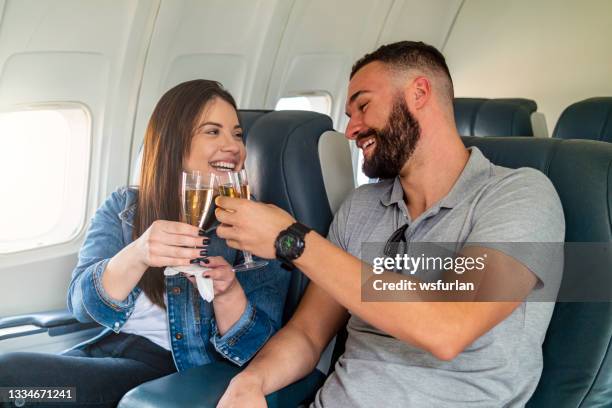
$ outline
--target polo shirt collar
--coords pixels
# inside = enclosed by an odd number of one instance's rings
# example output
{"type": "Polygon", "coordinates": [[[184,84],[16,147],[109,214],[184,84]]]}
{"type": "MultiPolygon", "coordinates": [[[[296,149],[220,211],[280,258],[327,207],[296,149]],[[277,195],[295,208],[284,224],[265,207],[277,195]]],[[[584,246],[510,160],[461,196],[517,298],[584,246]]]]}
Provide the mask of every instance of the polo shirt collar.
{"type": "MultiPolygon", "coordinates": [[[[437,207],[454,208],[467,194],[473,187],[478,185],[489,177],[491,163],[482,153],[477,147],[469,147],[470,156],[466,165],[462,171],[459,177],[447,195],[438,202],[435,206],[437,207]]],[[[381,198],[381,203],[385,206],[396,204],[403,200],[404,193],[399,176],[396,176],[391,187],[381,198]]]]}

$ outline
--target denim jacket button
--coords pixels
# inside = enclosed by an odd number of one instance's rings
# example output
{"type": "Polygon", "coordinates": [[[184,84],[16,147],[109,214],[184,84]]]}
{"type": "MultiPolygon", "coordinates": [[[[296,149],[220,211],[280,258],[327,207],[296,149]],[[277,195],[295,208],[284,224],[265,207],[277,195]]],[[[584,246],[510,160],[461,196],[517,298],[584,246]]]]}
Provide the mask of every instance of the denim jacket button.
{"type": "Polygon", "coordinates": [[[177,286],[178,287],[173,287],[172,292],[175,295],[177,295],[181,293],[181,288],[177,286]]]}
{"type": "Polygon", "coordinates": [[[181,340],[183,337],[182,333],[177,333],[176,332],[175,337],[177,340],[181,340]]]}

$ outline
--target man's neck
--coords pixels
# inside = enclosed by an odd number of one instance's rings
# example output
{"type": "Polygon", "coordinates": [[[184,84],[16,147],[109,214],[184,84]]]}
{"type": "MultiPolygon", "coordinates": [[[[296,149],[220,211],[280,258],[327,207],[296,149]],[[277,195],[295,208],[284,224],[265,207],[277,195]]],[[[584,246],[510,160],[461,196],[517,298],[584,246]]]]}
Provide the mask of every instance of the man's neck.
{"type": "Polygon", "coordinates": [[[457,181],[469,159],[469,153],[454,129],[442,129],[436,133],[422,134],[418,144],[413,155],[400,171],[400,180],[404,193],[404,197],[411,219],[415,219],[447,195],[457,181]]]}

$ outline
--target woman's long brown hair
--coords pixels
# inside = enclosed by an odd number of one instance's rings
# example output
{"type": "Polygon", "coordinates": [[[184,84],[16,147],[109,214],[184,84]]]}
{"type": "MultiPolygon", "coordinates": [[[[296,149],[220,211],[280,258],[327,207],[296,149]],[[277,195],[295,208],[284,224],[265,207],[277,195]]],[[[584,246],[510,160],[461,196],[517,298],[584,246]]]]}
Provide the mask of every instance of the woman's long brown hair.
{"type": "MultiPolygon", "coordinates": [[[[181,209],[180,200],[180,178],[183,160],[189,153],[195,127],[201,114],[208,103],[217,98],[221,99],[229,103],[236,109],[236,104],[232,96],[217,81],[203,80],[192,80],[178,85],[166,92],[157,104],[148,124],[145,136],[140,178],[139,195],[135,217],[133,238],[137,239],[157,220],[179,221],[181,209]]],[[[165,284],[162,268],[149,267],[138,284],[153,303],[165,308],[164,297],[165,284]]]]}

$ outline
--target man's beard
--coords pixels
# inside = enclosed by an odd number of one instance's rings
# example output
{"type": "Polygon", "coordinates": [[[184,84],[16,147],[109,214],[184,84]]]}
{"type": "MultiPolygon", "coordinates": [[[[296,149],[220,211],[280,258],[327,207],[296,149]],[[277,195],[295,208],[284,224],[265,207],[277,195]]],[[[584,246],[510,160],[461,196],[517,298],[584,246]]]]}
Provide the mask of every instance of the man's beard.
{"type": "Polygon", "coordinates": [[[365,132],[363,136],[358,136],[358,139],[374,135],[376,142],[373,153],[370,158],[364,158],[362,170],[365,175],[371,178],[377,178],[386,179],[396,177],[406,162],[412,155],[419,139],[421,131],[418,122],[410,112],[403,98],[399,95],[395,100],[386,126],[382,130],[372,129],[365,132]]]}

